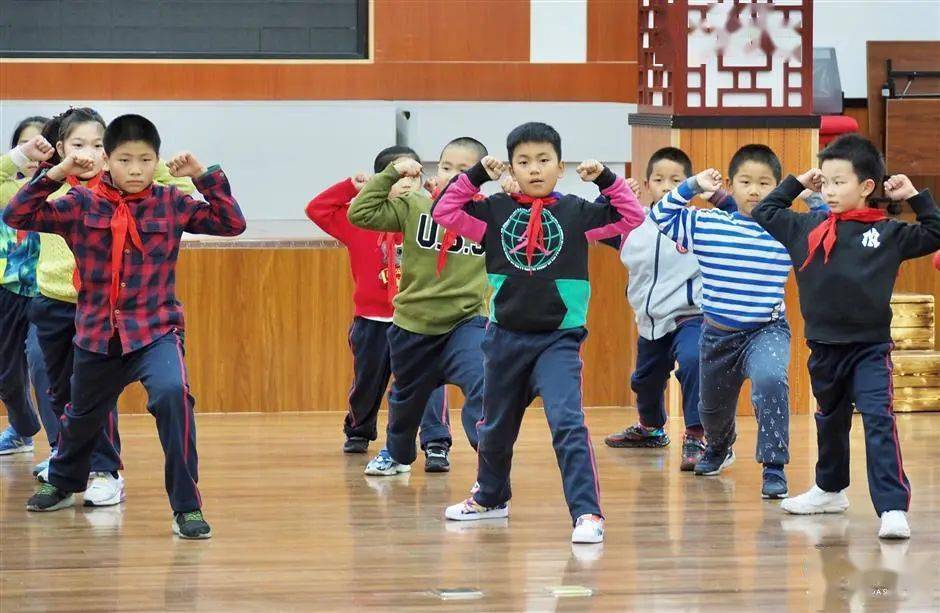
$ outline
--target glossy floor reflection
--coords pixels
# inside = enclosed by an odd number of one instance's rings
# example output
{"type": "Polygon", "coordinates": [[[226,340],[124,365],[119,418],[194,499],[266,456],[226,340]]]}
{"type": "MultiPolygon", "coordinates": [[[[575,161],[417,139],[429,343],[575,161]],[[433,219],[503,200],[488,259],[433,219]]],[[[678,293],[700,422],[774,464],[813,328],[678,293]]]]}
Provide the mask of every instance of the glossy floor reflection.
{"type": "MultiPolygon", "coordinates": [[[[162,458],[154,426],[147,415],[122,418],[128,501],[111,509],[72,509],[44,515],[27,514],[24,504],[35,484],[28,470],[44,451],[0,459],[0,604],[3,611],[50,610],[298,611],[401,610],[559,611],[658,610],[940,610],[940,413],[898,417],[906,467],[913,485],[912,538],[907,544],[878,542],[878,524],[867,494],[860,422],[853,431],[854,463],[847,515],[805,518],[784,515],[776,503],[760,499],[760,468],[752,461],[755,427],[752,418],[741,419],[736,464],[717,478],[694,477],[679,471],[679,445],[662,450],[616,450],[603,447],[602,437],[636,417],[626,410],[594,409],[587,416],[597,451],[608,530],[604,546],[573,546],[549,433],[540,410],[529,411],[516,453],[511,518],[473,524],[444,522],[443,507],[464,498],[474,478],[475,458],[463,439],[457,442],[449,475],[426,475],[418,463],[413,474],[387,478],[363,476],[362,468],[369,457],[342,455],[341,414],[200,415],[199,446],[204,507],[216,536],[209,542],[181,542],[171,536],[169,511],[162,485],[162,458]]],[[[816,433],[810,417],[798,416],[792,426],[794,464],[787,469],[792,493],[810,486],[816,433]]],[[[680,429],[672,427],[674,442],[681,439],[680,429]]]]}

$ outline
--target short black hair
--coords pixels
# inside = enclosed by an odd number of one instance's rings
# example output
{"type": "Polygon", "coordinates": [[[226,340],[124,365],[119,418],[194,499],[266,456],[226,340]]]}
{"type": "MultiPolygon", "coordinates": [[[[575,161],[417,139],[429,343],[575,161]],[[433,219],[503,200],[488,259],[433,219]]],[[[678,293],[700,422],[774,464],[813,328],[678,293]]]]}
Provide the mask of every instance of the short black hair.
{"type": "Polygon", "coordinates": [[[109,156],[115,148],[125,143],[141,141],[151,146],[155,153],[159,154],[161,141],[157,128],[151,121],[142,116],[134,114],[127,114],[115,118],[106,128],[103,141],[105,151],[109,156]]]}
{"type": "Polygon", "coordinates": [[[49,120],[49,118],[42,116],[30,116],[19,122],[13,132],[11,142],[11,148],[16,147],[24,130],[29,127],[38,127],[42,132],[42,128],[49,120]]]}
{"type": "MultiPolygon", "coordinates": [[[[55,116],[44,124],[42,131],[42,135],[48,142],[54,146],[60,141],[67,140],[72,131],[80,125],[86,123],[98,123],[103,131],[106,127],[106,123],[99,113],[90,107],[70,107],[67,111],[55,116]]],[[[62,161],[57,148],[48,162],[54,165],[62,161]]]]}
{"type": "Polygon", "coordinates": [[[527,143],[547,143],[552,145],[560,162],[562,159],[561,138],[558,132],[551,126],[547,124],[539,122],[527,122],[513,129],[509,134],[507,138],[507,147],[510,164],[515,150],[520,144],[527,143]]]}
{"type": "Polygon", "coordinates": [[[460,147],[472,150],[478,155],[478,160],[488,155],[488,151],[484,144],[478,140],[471,137],[463,136],[452,140],[445,145],[441,152],[441,156],[443,156],[443,152],[450,147],[460,147]]]}
{"type": "Polygon", "coordinates": [[[733,180],[733,178],[743,164],[749,161],[767,165],[771,170],[778,184],[782,179],[782,166],[778,157],[771,148],[766,145],[760,144],[748,144],[738,149],[732,157],[729,166],[728,176],[729,180],[733,180]]]}
{"type": "Polygon", "coordinates": [[[648,180],[652,174],[654,165],[659,161],[666,160],[679,164],[683,168],[686,178],[693,176],[692,162],[686,153],[680,149],[675,147],[663,147],[654,152],[650,158],[646,170],[646,179],[648,180]]]}
{"type": "Polygon", "coordinates": [[[421,162],[420,158],[416,152],[409,147],[405,146],[396,145],[384,149],[379,152],[374,161],[374,171],[377,173],[382,172],[389,164],[398,159],[405,157],[410,158],[416,161],[421,162]]]}
{"type": "Polygon", "coordinates": [[[851,163],[854,172],[861,183],[870,178],[875,182],[876,186],[885,178],[885,162],[880,152],[870,140],[858,134],[844,134],[833,141],[817,155],[820,165],[826,160],[844,160],[851,163]]]}

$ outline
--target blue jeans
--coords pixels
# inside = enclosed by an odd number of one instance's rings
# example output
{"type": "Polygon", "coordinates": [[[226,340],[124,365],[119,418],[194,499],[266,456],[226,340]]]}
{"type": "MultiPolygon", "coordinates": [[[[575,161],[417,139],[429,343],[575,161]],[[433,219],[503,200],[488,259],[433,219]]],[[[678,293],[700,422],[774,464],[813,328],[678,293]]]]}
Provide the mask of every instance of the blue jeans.
{"type": "Polygon", "coordinates": [[[790,331],[787,321],[782,318],[754,329],[734,331],[725,331],[705,323],[701,339],[701,397],[700,414],[709,445],[723,450],[734,443],[737,400],[744,380],[749,378],[752,388],[751,397],[758,426],[755,458],[761,464],[785,464],[789,462],[789,397],[788,370],[790,358],[790,331]]]}
{"type": "Polygon", "coordinates": [[[684,423],[687,428],[701,425],[699,414],[700,392],[700,341],[703,321],[699,316],[682,322],[674,331],[656,340],[638,339],[636,365],[631,381],[631,389],[635,392],[640,424],[650,428],[662,428],[667,420],[664,395],[671,373],[678,362],[677,376],[682,389],[684,423]]]}

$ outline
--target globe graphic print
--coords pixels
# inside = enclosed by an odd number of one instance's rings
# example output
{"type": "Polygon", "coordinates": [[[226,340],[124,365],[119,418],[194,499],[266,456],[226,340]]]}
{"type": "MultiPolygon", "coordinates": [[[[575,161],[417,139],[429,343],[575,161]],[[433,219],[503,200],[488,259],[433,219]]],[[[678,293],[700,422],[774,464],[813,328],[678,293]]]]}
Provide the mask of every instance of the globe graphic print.
{"type": "Polygon", "coordinates": [[[516,267],[522,270],[531,272],[546,268],[556,259],[561,250],[564,240],[564,236],[560,223],[548,210],[542,210],[542,223],[545,252],[537,248],[533,254],[531,266],[528,262],[524,247],[516,249],[523,240],[530,217],[530,209],[524,208],[517,208],[501,228],[501,243],[503,251],[508,261],[516,267]]]}

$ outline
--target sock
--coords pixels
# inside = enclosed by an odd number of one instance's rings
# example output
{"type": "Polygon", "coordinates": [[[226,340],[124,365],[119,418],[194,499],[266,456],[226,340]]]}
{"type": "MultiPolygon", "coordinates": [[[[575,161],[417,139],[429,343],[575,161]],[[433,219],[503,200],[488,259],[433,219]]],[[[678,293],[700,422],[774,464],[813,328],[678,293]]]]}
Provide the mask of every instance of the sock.
{"type": "Polygon", "coordinates": [[[685,432],[688,437],[694,438],[698,440],[703,440],[705,435],[703,425],[698,425],[696,426],[691,426],[687,427],[685,432]]]}

